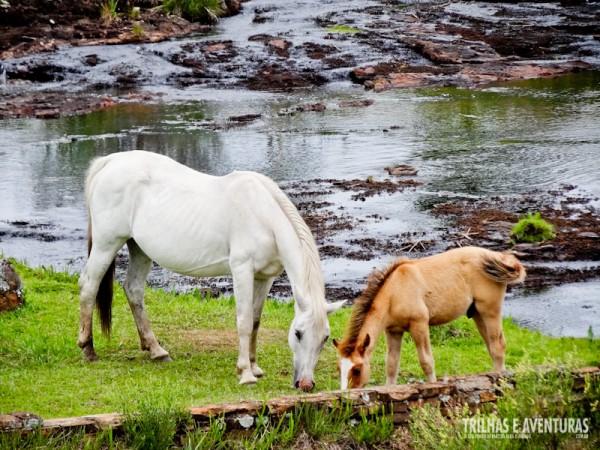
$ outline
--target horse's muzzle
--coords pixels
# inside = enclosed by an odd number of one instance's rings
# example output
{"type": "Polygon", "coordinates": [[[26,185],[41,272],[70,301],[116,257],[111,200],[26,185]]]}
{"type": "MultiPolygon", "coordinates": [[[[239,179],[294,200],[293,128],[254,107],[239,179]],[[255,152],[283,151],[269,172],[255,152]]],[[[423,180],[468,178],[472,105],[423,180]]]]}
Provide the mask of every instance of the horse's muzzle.
{"type": "Polygon", "coordinates": [[[312,380],[303,379],[301,380],[297,380],[294,385],[296,389],[299,389],[305,392],[308,392],[314,389],[316,383],[312,380]]]}

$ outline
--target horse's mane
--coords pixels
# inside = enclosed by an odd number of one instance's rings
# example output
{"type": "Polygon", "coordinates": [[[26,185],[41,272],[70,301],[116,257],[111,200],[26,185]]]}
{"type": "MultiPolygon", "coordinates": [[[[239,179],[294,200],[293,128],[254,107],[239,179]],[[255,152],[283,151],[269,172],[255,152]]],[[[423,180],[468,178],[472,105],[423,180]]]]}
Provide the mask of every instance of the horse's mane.
{"type": "Polygon", "coordinates": [[[277,185],[276,183],[267,177],[261,176],[263,183],[269,190],[276,200],[288,218],[298,237],[302,247],[304,272],[302,285],[305,290],[306,298],[310,300],[314,319],[316,324],[324,328],[327,322],[327,313],[325,307],[325,296],[324,281],[318,249],[312,233],[310,229],[298,211],[296,207],[277,185]]]}
{"type": "Polygon", "coordinates": [[[350,319],[348,323],[345,335],[342,341],[338,344],[338,348],[341,350],[342,354],[351,353],[356,345],[359,334],[364,324],[367,315],[371,309],[375,298],[391,274],[402,264],[408,260],[407,258],[397,258],[394,262],[384,269],[374,270],[367,279],[367,284],[359,297],[354,302],[350,319]]]}

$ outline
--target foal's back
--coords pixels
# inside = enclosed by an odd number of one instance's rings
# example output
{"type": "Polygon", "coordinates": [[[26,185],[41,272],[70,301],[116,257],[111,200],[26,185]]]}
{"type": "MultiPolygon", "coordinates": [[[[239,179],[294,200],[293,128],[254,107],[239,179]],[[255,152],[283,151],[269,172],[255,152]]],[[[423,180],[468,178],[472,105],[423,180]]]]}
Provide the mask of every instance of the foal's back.
{"type": "Polygon", "coordinates": [[[430,325],[438,325],[450,322],[465,314],[474,301],[480,301],[487,305],[501,305],[507,285],[492,280],[485,275],[484,268],[485,259],[509,256],[478,247],[463,247],[426,258],[402,261],[389,279],[387,292],[392,298],[392,311],[394,316],[401,317],[404,323],[426,317],[430,325]]]}

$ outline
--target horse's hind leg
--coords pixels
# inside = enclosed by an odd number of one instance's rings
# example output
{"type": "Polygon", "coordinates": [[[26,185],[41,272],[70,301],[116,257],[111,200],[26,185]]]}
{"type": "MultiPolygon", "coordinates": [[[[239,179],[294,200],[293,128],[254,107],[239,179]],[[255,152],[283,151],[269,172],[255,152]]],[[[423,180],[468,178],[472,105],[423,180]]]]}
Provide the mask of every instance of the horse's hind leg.
{"type": "Polygon", "coordinates": [[[386,364],[386,385],[396,385],[399,369],[399,363],[403,336],[404,332],[393,332],[386,329],[386,341],[387,345],[386,364]]]}
{"type": "Polygon", "coordinates": [[[130,260],[126,278],[123,287],[131,309],[139,333],[142,350],[149,350],[151,358],[158,361],[171,361],[167,351],[160,346],[151,328],[149,320],[145,310],[144,294],[144,290],[146,279],[152,265],[152,260],[144,253],[133,239],[129,239],[127,245],[129,250],[130,260]]]}
{"type": "Polygon", "coordinates": [[[429,331],[429,325],[427,321],[419,321],[411,323],[409,331],[415,343],[417,350],[420,364],[428,382],[435,382],[436,378],[434,362],[431,349],[429,331]]]}
{"type": "Polygon", "coordinates": [[[78,281],[80,293],[80,325],[78,339],[78,345],[83,351],[85,361],[96,361],[98,357],[94,349],[93,342],[93,312],[101,281],[109,269],[122,243],[115,243],[112,249],[102,249],[100,245],[95,242],[92,248],[84,269],[78,281]]]}
{"type": "Polygon", "coordinates": [[[263,370],[258,366],[256,353],[257,343],[257,339],[264,303],[273,283],[273,277],[266,280],[254,280],[253,312],[253,328],[250,341],[250,355],[249,353],[252,374],[256,377],[262,377],[264,374],[263,370]]]}

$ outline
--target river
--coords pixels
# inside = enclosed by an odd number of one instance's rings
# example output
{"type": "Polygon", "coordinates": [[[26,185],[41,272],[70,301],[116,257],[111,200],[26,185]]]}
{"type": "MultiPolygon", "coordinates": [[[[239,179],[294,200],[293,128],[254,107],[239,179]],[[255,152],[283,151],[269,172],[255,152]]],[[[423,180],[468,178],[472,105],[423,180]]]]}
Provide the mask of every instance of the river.
{"type": "MultiPolygon", "coordinates": [[[[405,232],[430,232],[443,226],[420,205],[440,196],[470,196],[513,195],[570,182],[596,199],[600,196],[600,74],[591,72],[549,80],[534,80],[471,90],[448,88],[405,90],[374,94],[346,83],[336,83],[316,92],[289,95],[201,89],[172,90],[159,102],[151,104],[127,104],[86,115],[52,120],[23,119],[0,122],[0,161],[2,201],[0,211],[0,252],[32,264],[79,272],[85,260],[85,219],[82,187],[87,167],[93,157],[119,151],[141,149],[166,154],[196,169],[219,176],[234,170],[255,170],[266,174],[283,185],[298,180],[386,178],[385,166],[401,163],[415,167],[423,186],[410,192],[382,195],[358,203],[339,193],[329,199],[352,215],[367,217],[378,213],[389,220],[353,229],[353,235],[370,234],[383,238],[405,232]],[[282,114],[292,106],[307,103],[324,103],[326,111],[282,114]],[[367,107],[342,108],[339,102],[350,99],[369,99],[375,102],[367,107]],[[228,119],[246,114],[261,115],[250,124],[240,125],[228,119]]],[[[504,312],[548,334],[586,336],[589,327],[600,331],[599,285],[597,281],[509,297],[504,312]],[[542,317],[536,319],[531,311],[542,311],[532,305],[544,305],[542,317]],[[560,319],[561,327],[552,327],[552,320],[560,319]]],[[[370,269],[390,261],[393,255],[383,255],[378,260],[365,262],[331,258],[323,261],[327,284],[362,283],[370,269]]],[[[178,277],[161,273],[162,285],[178,284],[178,277]]],[[[348,235],[331,240],[347,241],[348,235]]]]}

